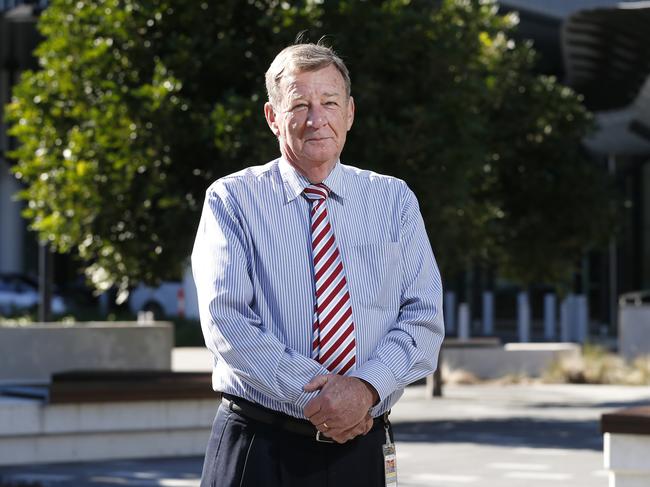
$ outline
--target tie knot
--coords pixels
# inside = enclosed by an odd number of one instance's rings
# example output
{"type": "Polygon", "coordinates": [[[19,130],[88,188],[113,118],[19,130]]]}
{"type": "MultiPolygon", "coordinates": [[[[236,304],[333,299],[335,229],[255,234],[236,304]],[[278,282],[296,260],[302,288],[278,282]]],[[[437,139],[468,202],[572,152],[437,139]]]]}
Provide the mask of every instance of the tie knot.
{"type": "Polygon", "coordinates": [[[324,183],[319,183],[310,185],[303,190],[303,194],[310,200],[325,200],[329,195],[331,191],[324,183]]]}

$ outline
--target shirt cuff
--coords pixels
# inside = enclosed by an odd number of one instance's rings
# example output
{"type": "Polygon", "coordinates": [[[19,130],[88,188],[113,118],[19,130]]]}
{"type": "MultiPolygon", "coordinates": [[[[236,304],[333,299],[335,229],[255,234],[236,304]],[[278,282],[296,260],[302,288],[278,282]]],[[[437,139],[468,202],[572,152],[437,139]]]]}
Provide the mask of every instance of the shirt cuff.
{"type": "Polygon", "coordinates": [[[355,377],[365,381],[375,388],[379,396],[379,401],[377,406],[380,404],[399,387],[392,371],[389,367],[380,361],[375,359],[371,359],[348,375],[355,377]]]}
{"type": "MultiPolygon", "coordinates": [[[[299,386],[297,393],[292,396],[290,401],[302,410],[304,409],[308,402],[318,395],[320,391],[306,392],[302,389],[310,380],[319,375],[328,375],[329,371],[317,362],[308,358],[304,358],[304,360],[298,360],[294,362],[285,362],[284,366],[284,370],[288,372],[287,377],[291,377],[294,381],[296,377],[305,377],[305,364],[310,371],[307,374],[307,382],[299,386]],[[308,376],[311,371],[311,377],[308,376]]],[[[290,385],[293,386],[294,382],[290,385]]]]}

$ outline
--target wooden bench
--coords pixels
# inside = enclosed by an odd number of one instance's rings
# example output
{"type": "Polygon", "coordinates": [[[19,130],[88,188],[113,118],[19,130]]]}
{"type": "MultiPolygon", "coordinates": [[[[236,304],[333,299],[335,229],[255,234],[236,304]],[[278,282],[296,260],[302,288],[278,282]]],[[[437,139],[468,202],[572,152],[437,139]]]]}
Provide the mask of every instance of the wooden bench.
{"type": "Polygon", "coordinates": [[[89,403],[138,401],[198,399],[218,399],[218,394],[213,391],[211,373],[199,372],[139,371],[71,371],[52,374],[50,384],[7,386],[0,388],[0,393],[7,396],[39,399],[50,404],[89,403]]]}

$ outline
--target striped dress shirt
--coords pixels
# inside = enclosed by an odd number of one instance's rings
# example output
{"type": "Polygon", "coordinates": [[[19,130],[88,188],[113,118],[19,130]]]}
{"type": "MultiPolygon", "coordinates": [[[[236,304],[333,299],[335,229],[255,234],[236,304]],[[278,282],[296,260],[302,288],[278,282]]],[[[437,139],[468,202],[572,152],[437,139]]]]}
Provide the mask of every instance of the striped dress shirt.
{"type": "MultiPolygon", "coordinates": [[[[206,345],[214,354],[213,389],[238,396],[295,417],[304,418],[303,408],[318,392],[305,393],[302,387],[315,376],[329,372],[312,357],[312,329],[315,298],[310,227],[310,203],[301,193],[310,182],[281,157],[263,166],[252,167],[219,179],[208,188],[192,255],[192,268],[198,294],[201,323],[206,345]]],[[[380,400],[370,413],[375,417],[390,409],[401,395],[405,386],[433,372],[444,335],[441,280],[415,196],[402,180],[338,163],[324,182],[332,190],[327,202],[329,216],[341,254],[350,292],[353,313],[357,363],[348,375],[364,379],[377,390],[380,400]]]]}

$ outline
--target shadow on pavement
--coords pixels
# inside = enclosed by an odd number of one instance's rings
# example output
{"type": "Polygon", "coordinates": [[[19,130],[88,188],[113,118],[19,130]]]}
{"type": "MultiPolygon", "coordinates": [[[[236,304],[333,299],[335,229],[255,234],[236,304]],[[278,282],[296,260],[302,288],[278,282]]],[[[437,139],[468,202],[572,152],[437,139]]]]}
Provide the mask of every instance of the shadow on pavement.
{"type": "Polygon", "coordinates": [[[131,487],[157,487],[161,486],[188,487],[198,486],[203,462],[203,457],[176,457],[174,458],[161,458],[105,461],[53,464],[42,464],[7,467],[0,467],[0,479],[6,481],[12,486],[31,487],[30,482],[36,487],[92,487],[121,485],[131,487]]]}
{"type": "Polygon", "coordinates": [[[491,419],[476,419],[406,422],[392,423],[396,441],[411,442],[450,443],[471,443],[513,447],[548,448],[602,450],[603,442],[598,422],[582,420],[580,421],[525,418],[495,418],[491,419]]]}
{"type": "Polygon", "coordinates": [[[537,403],[526,406],[531,409],[543,409],[547,408],[568,409],[616,409],[650,405],[650,398],[647,399],[637,400],[601,402],[602,403],[584,402],[581,403],[577,402],[568,403],[556,402],[549,402],[537,403]]]}

